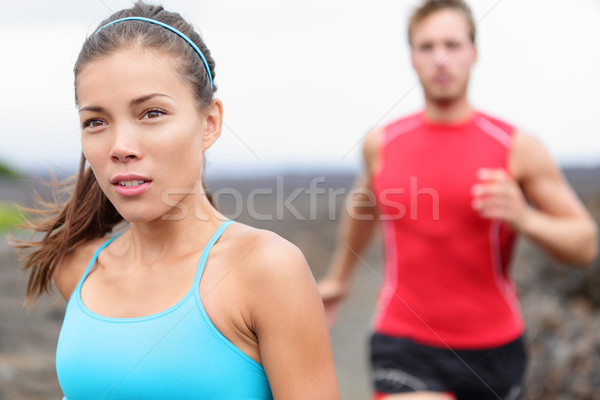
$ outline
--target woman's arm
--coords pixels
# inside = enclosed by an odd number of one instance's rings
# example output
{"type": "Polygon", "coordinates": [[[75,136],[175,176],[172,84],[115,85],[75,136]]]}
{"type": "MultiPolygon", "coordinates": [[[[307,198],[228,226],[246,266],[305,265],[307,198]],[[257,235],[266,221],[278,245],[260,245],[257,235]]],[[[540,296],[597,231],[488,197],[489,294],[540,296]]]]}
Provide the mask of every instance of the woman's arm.
{"type": "Polygon", "coordinates": [[[58,264],[53,274],[52,278],[55,285],[65,300],[68,301],[79,282],[93,255],[96,250],[106,239],[102,238],[88,241],[64,255],[58,264]]]}
{"type": "Polygon", "coordinates": [[[248,282],[251,293],[251,304],[252,328],[258,338],[260,355],[275,399],[322,400],[339,399],[337,384],[329,336],[325,321],[323,305],[312,274],[300,250],[285,240],[275,235],[266,235],[252,252],[253,273],[248,282]]]}

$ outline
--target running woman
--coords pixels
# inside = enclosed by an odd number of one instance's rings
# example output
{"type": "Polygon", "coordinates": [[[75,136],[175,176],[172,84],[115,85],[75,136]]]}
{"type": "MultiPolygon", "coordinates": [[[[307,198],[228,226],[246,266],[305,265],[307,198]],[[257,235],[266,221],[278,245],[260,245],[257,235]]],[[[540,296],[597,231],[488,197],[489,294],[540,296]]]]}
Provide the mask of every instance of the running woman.
{"type": "Polygon", "coordinates": [[[58,343],[56,361],[58,379],[66,400],[177,399],[339,399],[323,305],[314,279],[300,250],[275,234],[228,220],[213,207],[202,186],[204,154],[221,134],[223,104],[215,97],[214,60],[202,39],[180,15],[139,1],[130,9],[120,10],[101,23],[84,43],[75,66],[75,92],[81,126],[82,160],[74,191],[65,203],[45,214],[45,219],[31,222],[31,227],[37,234],[32,241],[20,245],[30,250],[24,264],[30,275],[27,297],[32,302],[54,283],[68,304],[58,343]],[[119,235],[112,232],[117,223],[125,226],[119,235]]]}

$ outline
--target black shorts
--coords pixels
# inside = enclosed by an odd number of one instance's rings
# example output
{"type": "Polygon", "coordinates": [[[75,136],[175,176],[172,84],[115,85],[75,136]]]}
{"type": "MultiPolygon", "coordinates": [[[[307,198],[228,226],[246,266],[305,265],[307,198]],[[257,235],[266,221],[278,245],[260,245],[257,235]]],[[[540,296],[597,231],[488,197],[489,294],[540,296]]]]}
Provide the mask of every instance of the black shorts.
{"type": "Polygon", "coordinates": [[[384,394],[426,391],[444,392],[452,394],[459,400],[515,400],[521,398],[523,391],[523,378],[526,366],[526,355],[522,337],[502,347],[479,350],[452,350],[423,345],[406,338],[398,338],[374,333],[371,340],[371,358],[372,376],[376,394],[384,394]]]}

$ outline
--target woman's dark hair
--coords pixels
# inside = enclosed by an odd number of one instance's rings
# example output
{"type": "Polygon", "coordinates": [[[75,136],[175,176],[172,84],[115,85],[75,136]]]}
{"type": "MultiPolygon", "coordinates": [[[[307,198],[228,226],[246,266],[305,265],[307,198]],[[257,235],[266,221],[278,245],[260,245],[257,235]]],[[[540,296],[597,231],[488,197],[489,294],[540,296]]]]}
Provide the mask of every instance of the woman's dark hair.
{"type": "MultiPolygon", "coordinates": [[[[38,219],[26,221],[25,227],[37,234],[31,241],[16,240],[14,246],[27,251],[22,258],[24,264],[23,269],[29,272],[26,299],[26,304],[34,302],[42,293],[49,291],[55,269],[65,254],[88,240],[101,237],[110,232],[123,219],[101,190],[91,169],[82,154],[78,175],[73,185],[54,182],[54,188],[57,193],[66,189],[70,191],[67,201],[61,202],[61,196],[57,194],[54,202],[45,202],[39,199],[39,208],[24,210],[38,219]]],[[[162,6],[150,5],[138,0],[132,8],[118,11],[102,22],[84,43],[74,67],[76,89],[78,76],[84,67],[95,60],[100,59],[128,46],[142,46],[160,56],[166,54],[176,57],[178,70],[174,71],[182,82],[190,87],[201,110],[212,104],[215,88],[211,86],[204,62],[192,46],[179,36],[166,28],[152,23],[136,20],[123,21],[108,26],[97,32],[99,28],[112,21],[126,17],[143,17],[156,20],[174,27],[191,39],[202,52],[214,78],[214,61],[202,38],[179,14],[164,10],[162,6]]],[[[203,180],[204,190],[211,204],[212,200],[203,180]]]]}
{"type": "MultiPolygon", "coordinates": [[[[110,25],[88,37],[83,46],[74,67],[75,81],[76,85],[79,72],[90,62],[113,53],[127,46],[134,45],[139,45],[146,49],[162,54],[166,53],[177,57],[180,61],[180,68],[178,72],[183,82],[191,88],[201,108],[211,103],[215,89],[211,87],[206,69],[203,61],[196,51],[182,38],[164,27],[143,21],[135,20],[129,20],[110,25]]],[[[204,55],[209,66],[213,77],[215,64],[208,49],[199,34],[195,32],[192,26],[182,18],[180,14],[166,11],[162,6],[149,5],[139,1],[131,8],[119,11],[100,23],[96,30],[110,22],[127,17],[142,17],[156,20],[171,26],[184,34],[195,43],[204,55]]]]}

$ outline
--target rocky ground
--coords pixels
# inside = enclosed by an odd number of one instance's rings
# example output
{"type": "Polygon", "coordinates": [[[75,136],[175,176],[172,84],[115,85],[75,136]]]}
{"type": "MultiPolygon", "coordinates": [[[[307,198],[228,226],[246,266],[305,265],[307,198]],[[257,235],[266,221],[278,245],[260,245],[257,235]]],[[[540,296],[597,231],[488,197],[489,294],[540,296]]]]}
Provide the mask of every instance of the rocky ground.
{"type": "MultiPolygon", "coordinates": [[[[600,265],[597,260],[588,270],[578,270],[553,262],[528,242],[521,241],[514,262],[514,272],[520,291],[523,311],[527,324],[527,340],[530,360],[527,395],[528,400],[583,400],[600,399],[600,265]]],[[[3,238],[0,242],[0,400],[41,399],[60,399],[61,395],[56,378],[54,363],[54,353],[65,305],[56,297],[43,297],[30,312],[23,309],[25,278],[16,268],[16,257],[3,238]]],[[[351,176],[330,176],[315,185],[329,192],[312,198],[305,190],[277,213],[277,205],[297,188],[309,188],[313,178],[288,176],[278,181],[274,178],[210,182],[213,193],[233,186],[244,199],[255,188],[271,188],[273,193],[256,195],[254,209],[244,205],[238,214],[234,195],[227,197],[222,190],[219,198],[222,210],[239,221],[275,231],[300,247],[303,251],[317,278],[323,275],[329,261],[337,232],[337,216],[343,206],[342,188],[348,188],[352,181],[351,176]],[[331,190],[340,190],[340,194],[332,196],[331,190]],[[272,218],[261,218],[270,213],[272,218]]],[[[369,382],[366,361],[366,349],[375,298],[381,275],[380,241],[378,237],[366,256],[357,278],[354,292],[342,308],[338,324],[330,331],[342,400],[369,399],[369,382]]],[[[600,170],[581,170],[568,175],[597,221],[600,217],[600,170]]],[[[1,182],[0,200],[20,201],[28,190],[7,182],[1,182]]]]}

